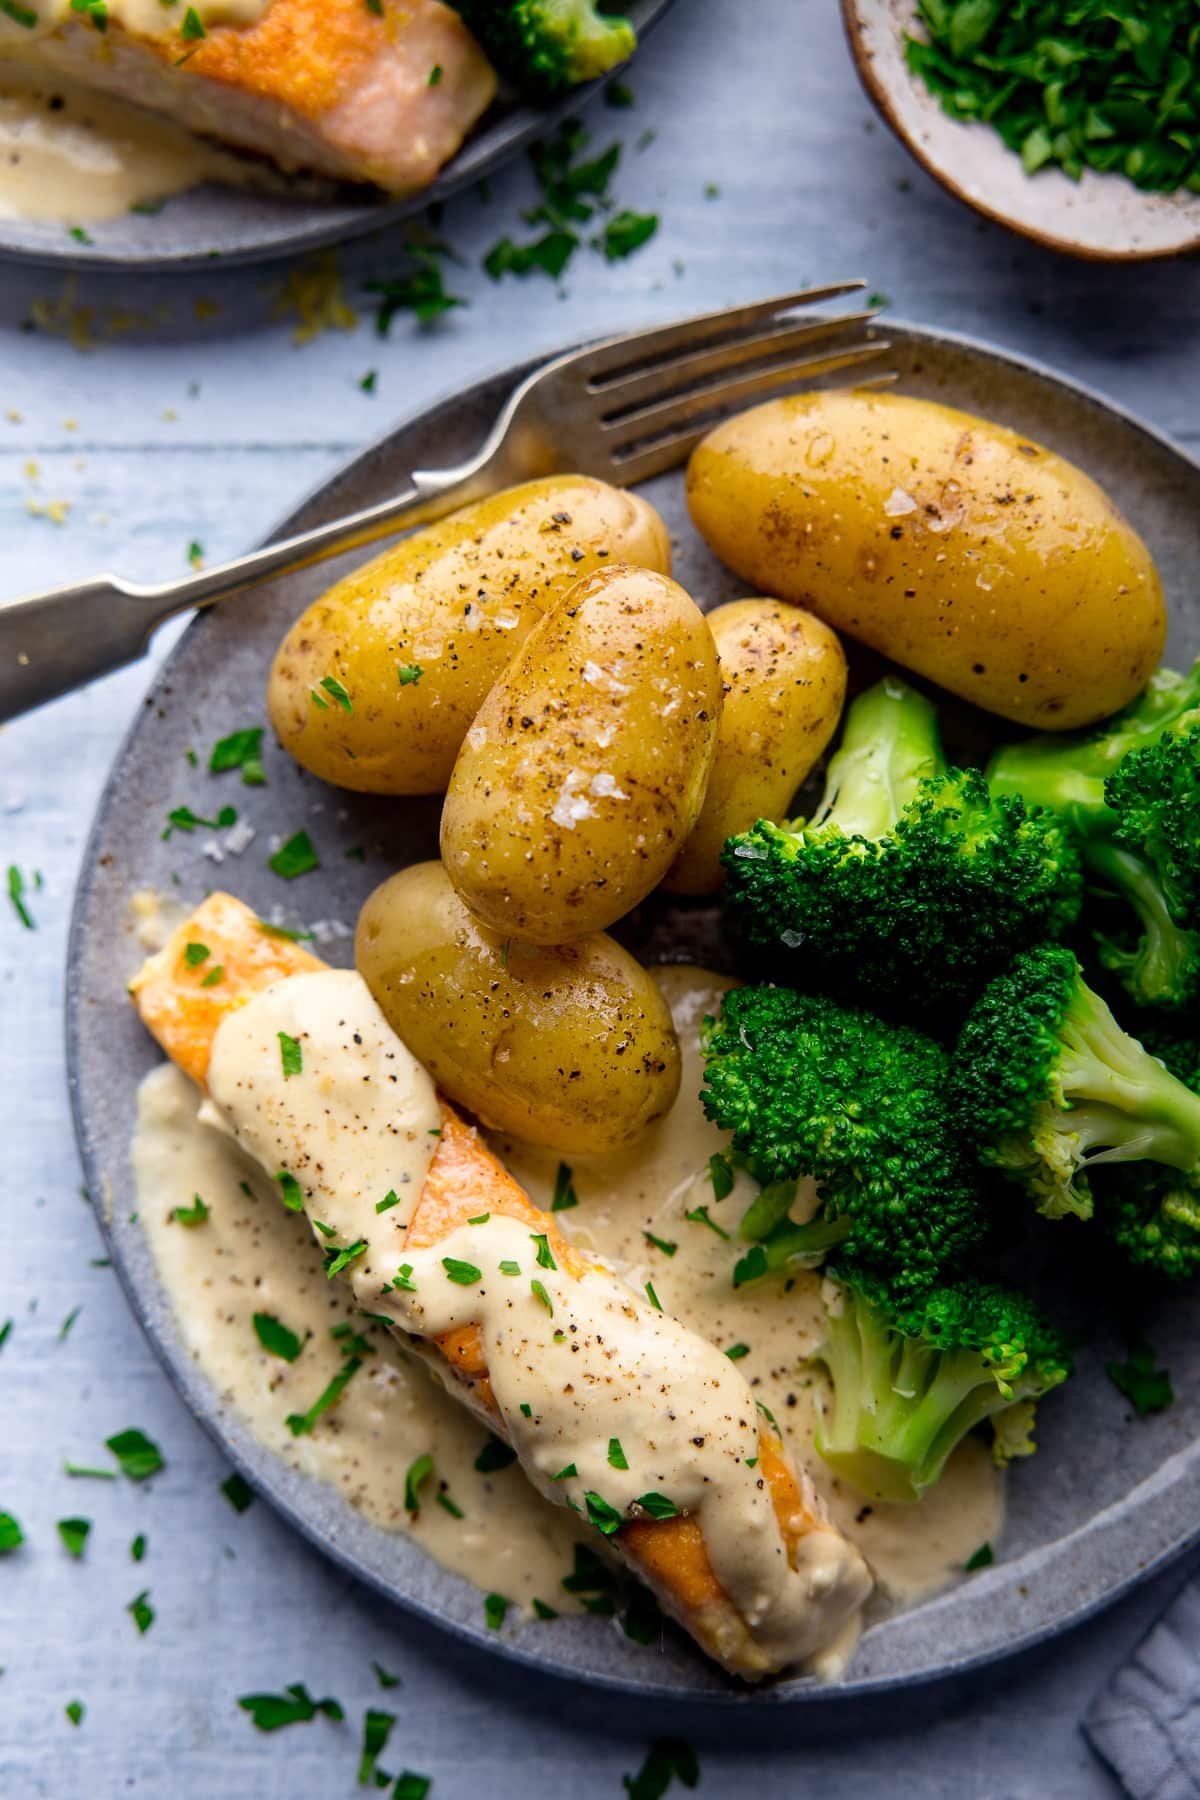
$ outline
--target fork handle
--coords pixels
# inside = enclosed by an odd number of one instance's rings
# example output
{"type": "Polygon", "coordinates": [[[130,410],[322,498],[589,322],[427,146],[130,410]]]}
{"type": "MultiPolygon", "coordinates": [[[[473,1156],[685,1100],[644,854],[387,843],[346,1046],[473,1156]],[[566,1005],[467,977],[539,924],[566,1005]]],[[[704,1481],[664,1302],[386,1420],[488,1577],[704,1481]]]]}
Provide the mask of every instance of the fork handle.
{"type": "Polygon", "coordinates": [[[304,568],[338,553],[379,541],[413,525],[435,519],[495,489],[498,459],[485,451],[467,463],[446,471],[415,471],[405,491],[373,506],[275,542],[239,558],[175,582],[150,586],[127,583],[111,575],[0,602],[0,721],[6,721],[140,658],[160,624],[182,611],[227,600],[264,581],[304,568]]]}

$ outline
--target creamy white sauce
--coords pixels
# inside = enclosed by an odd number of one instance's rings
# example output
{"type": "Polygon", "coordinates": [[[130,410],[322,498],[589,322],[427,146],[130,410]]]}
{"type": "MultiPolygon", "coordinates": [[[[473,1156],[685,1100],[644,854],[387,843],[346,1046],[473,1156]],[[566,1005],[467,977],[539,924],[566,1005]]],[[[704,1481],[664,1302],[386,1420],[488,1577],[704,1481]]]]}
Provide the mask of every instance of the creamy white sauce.
{"type": "MultiPolygon", "coordinates": [[[[716,1571],[763,1641],[793,1642],[822,1584],[845,1577],[832,1534],[813,1534],[811,1567],[786,1571],[766,1498],[746,1467],[758,1433],[750,1397],[766,1402],[845,1533],[863,1549],[890,1603],[906,1604],[943,1586],[1001,1526],[1001,1485],[982,1443],[960,1449],[939,1486],[916,1507],[868,1506],[834,1480],[810,1447],[820,1379],[804,1362],[820,1335],[818,1278],[733,1290],[730,1277],[737,1246],[686,1213],[704,1205],[712,1222],[731,1235],[755,1189],[742,1176],[727,1199],[715,1201],[707,1160],[725,1141],[701,1116],[698,1021],[719,1004],[722,982],[697,970],[659,971],[685,1050],[684,1085],[674,1111],[630,1152],[576,1160],[572,1176],[580,1204],[562,1220],[574,1240],[620,1268],[639,1295],[650,1278],[663,1314],[602,1272],[575,1283],[538,1264],[529,1231],[512,1220],[489,1219],[426,1251],[404,1252],[416,1290],[388,1293],[408,1205],[373,1211],[388,1190],[415,1197],[431,1154],[437,1101],[421,1070],[405,1079],[387,1053],[399,1049],[359,979],[343,973],[293,978],[230,1017],[219,1030],[210,1074],[214,1103],[265,1167],[289,1170],[339,1244],[369,1241],[349,1270],[357,1304],[428,1332],[482,1319],[490,1377],[500,1407],[543,1487],[570,1461],[572,1498],[591,1490],[620,1509],[653,1491],[700,1515],[716,1571]],[[303,1074],[283,1076],[278,1031],[302,1043],[303,1074]],[[675,1419],[666,1419],[647,1378],[649,1370],[669,1371],[675,1419]],[[482,1279],[463,1287],[447,1279],[445,1256],[478,1266],[482,1279]],[[615,1471],[608,1460],[609,1437],[618,1437],[631,1468],[615,1471]],[[707,1419],[704,1447],[690,1445],[689,1414],[707,1419]],[[735,1365],[722,1352],[744,1342],[750,1349],[735,1365]],[[554,1315],[531,1292],[531,1280],[540,1279],[554,1315]],[[647,1232],[677,1246],[672,1256],[650,1244],[647,1232]],[[519,1264],[520,1278],[500,1273],[502,1260],[519,1264]]],[[[328,1472],[372,1518],[407,1529],[395,1482],[420,1437],[459,1432],[478,1445],[481,1430],[423,1377],[406,1372],[380,1337],[380,1367],[406,1386],[398,1420],[379,1415],[380,1431],[398,1430],[405,1448],[393,1456],[349,1414],[363,1370],[307,1442],[287,1443],[273,1414],[248,1378],[245,1332],[230,1352],[205,1286],[215,1275],[201,1250],[214,1218],[193,1230],[159,1222],[147,1226],[189,1347],[258,1433],[295,1460],[352,1431],[354,1480],[336,1457],[328,1472]],[[186,1236],[186,1257],[168,1253],[186,1236]]],[[[503,1475],[524,1499],[474,1536],[416,1522],[432,1554],[488,1588],[498,1588],[497,1556],[504,1537],[512,1599],[537,1595],[555,1605],[575,1521],[543,1503],[514,1470],[503,1475]]],[[[173,1204],[203,1187],[186,1172],[203,1144],[203,1180],[229,1196],[227,1170],[244,1168],[233,1141],[199,1123],[183,1077],[159,1070],[144,1088],[135,1159],[143,1217],[152,1218],[146,1175],[165,1154],[160,1088],[173,1099],[173,1204]]],[[[222,1249],[221,1277],[253,1286],[269,1264],[281,1315],[291,1325],[282,1295],[302,1273],[273,1264],[276,1230],[321,1265],[302,1222],[277,1209],[222,1249]]],[[[505,1160],[539,1203],[548,1207],[559,1157],[500,1142],[505,1160]]],[[[825,1656],[824,1671],[834,1673],[853,1643],[850,1631],[825,1656]]],[[[457,1486],[473,1475],[463,1454],[445,1450],[457,1486]]],[[[311,1346],[283,1374],[292,1383],[311,1346]]],[[[308,1304],[298,1292],[291,1308],[299,1316],[308,1304]]]]}

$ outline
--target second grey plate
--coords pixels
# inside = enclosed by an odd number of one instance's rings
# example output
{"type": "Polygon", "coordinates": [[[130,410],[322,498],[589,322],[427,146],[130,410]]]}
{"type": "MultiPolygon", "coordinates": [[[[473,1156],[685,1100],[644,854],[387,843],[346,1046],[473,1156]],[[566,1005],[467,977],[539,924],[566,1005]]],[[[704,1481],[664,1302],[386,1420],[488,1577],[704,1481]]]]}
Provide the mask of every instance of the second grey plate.
{"type": "MultiPolygon", "coordinates": [[[[827,1707],[961,1671],[1053,1636],[1128,1589],[1200,1536],[1194,1499],[1200,1480],[1200,1323],[1195,1294],[1167,1295],[1154,1322],[1155,1348],[1172,1373],[1178,1400],[1168,1412],[1136,1422],[1103,1370],[1118,1341],[1089,1343],[1070,1389],[1046,1402],[1037,1456],[1010,1471],[1008,1524],[995,1565],[929,1602],[871,1625],[841,1683],[829,1688],[798,1678],[752,1694],[721,1675],[676,1631],[652,1648],[632,1644],[610,1622],[584,1616],[488,1632],[475,1588],[436,1566],[412,1540],[373,1528],[333,1491],[299,1474],[257,1443],[181,1347],[150,1251],[135,1221],[129,1153],[137,1085],[159,1056],[128,1004],[124,983],[141,958],[127,924],[130,892],[148,884],[195,904],[217,878],[264,914],[282,902],[298,921],[353,921],[366,894],[393,868],[436,854],[439,801],[383,801],[325,787],[268,745],[266,788],[236,788],[237,808],[258,834],[249,849],[217,872],[201,851],[201,835],[162,841],[167,812],[186,803],[203,816],[212,808],[212,781],[186,758],[234,729],[264,722],[266,673],[283,630],[351,558],[270,585],[195,620],[163,667],[119,754],[98,809],[76,899],[68,979],[67,1024],[72,1103],[89,1188],[130,1303],[183,1400],[251,1482],[325,1553],[398,1604],[494,1653],[546,1671],[632,1692],[752,1705],[827,1707]],[[267,870],[268,838],[305,827],[320,852],[321,869],[288,886],[267,870]],[[366,864],[345,857],[349,846],[367,846],[366,864]]],[[[1111,492],[1154,550],[1172,607],[1171,659],[1190,659],[1200,652],[1200,468],[1166,441],[1088,392],[980,344],[888,323],[902,389],[998,418],[1079,462],[1111,492]]],[[[311,525],[385,497],[415,468],[454,464],[476,446],[525,367],[511,368],[426,411],[350,463],[303,504],[281,530],[311,525]]],[[[736,596],[739,584],[710,557],[687,523],[680,471],[643,489],[673,528],[678,579],[706,606],[736,596]]],[[[659,912],[642,947],[650,957],[706,959],[704,914],[659,912]]],[[[348,961],[345,942],[321,953],[348,961]]]]}

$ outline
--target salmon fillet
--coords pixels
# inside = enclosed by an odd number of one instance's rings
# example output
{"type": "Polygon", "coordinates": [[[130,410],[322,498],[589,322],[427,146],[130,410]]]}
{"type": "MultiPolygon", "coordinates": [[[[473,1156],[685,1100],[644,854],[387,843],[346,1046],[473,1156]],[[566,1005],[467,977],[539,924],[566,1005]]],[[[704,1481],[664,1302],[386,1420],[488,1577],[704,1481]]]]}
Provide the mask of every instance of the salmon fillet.
{"type": "Polygon", "coordinates": [[[0,14],[0,54],[28,57],[40,67],[169,117],[187,131],[269,157],[286,170],[305,170],[344,180],[371,182],[396,195],[422,188],[452,156],[494,97],[497,78],[457,14],[439,0],[380,0],[377,12],[363,0],[271,0],[253,24],[211,24],[202,38],[184,38],[185,0],[165,0],[164,29],[144,32],[122,18],[119,0],[111,0],[103,33],[86,12],[65,11],[50,27],[29,31],[0,14]]]}
{"type": "MultiPolygon", "coordinates": [[[[268,936],[253,912],[231,896],[217,892],[204,901],[129,983],[140,1018],[170,1058],[203,1087],[214,1037],[222,1018],[274,981],[324,966],[298,944],[268,936]],[[210,953],[201,964],[188,961],[188,944],[203,943],[210,953]],[[222,980],[207,990],[202,986],[206,968],[221,967],[222,980]]],[[[746,1623],[716,1578],[699,1521],[683,1514],[670,1518],[629,1520],[608,1542],[651,1589],[662,1605],[712,1657],[739,1674],[754,1677],[771,1671],[746,1623]]],[[[405,1248],[423,1249],[442,1241],[481,1211],[512,1217],[546,1238],[558,1267],[576,1280],[598,1266],[565,1237],[556,1218],[540,1210],[466,1122],[443,1100],[441,1136],[404,1238],[405,1248]]],[[[769,1489],[774,1514],[790,1565],[796,1567],[798,1545],[811,1533],[820,1532],[842,1544],[805,1477],[795,1468],[776,1428],[764,1417],[759,1426],[759,1471],[769,1489]]],[[[484,1340],[478,1325],[468,1325],[432,1339],[444,1378],[497,1433],[506,1437],[506,1424],[490,1391],[484,1340]]],[[[831,1597],[841,1605],[840,1625],[862,1603],[871,1582],[856,1553],[845,1546],[850,1560],[844,1589],[831,1597]]]]}

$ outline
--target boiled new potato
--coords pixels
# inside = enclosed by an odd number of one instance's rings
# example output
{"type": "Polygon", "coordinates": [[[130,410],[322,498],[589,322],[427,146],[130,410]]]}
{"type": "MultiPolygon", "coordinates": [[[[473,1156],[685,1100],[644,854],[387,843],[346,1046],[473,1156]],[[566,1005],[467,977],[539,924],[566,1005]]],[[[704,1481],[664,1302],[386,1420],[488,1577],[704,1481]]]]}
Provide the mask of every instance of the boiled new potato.
{"type": "Polygon", "coordinates": [[[541,944],[561,944],[603,929],[635,906],[665,875],[699,815],[717,738],[723,692],[712,633],[692,599],[668,576],[621,565],[583,578],[535,627],[476,715],[454,768],[442,815],[441,850],[448,874],[471,911],[503,935],[541,944]]]}
{"type": "Polygon", "coordinates": [[[283,746],[317,776],[343,787],[371,793],[420,794],[444,790],[464,734],[491,685],[533,625],[582,573],[626,560],[666,572],[670,566],[669,534],[654,509],[638,497],[581,475],[542,479],[496,494],[410,536],[341,580],[310,606],[287,634],[275,658],[268,685],[269,718],[283,746]]]}
{"type": "Polygon", "coordinates": [[[714,553],[759,589],[809,607],[834,627],[983,708],[1030,728],[1063,730],[1088,724],[1122,707],[1143,687],[1161,655],[1166,628],[1162,588],[1148,549],[1100,488],[1077,467],[1011,430],[938,404],[893,393],[830,391],[771,401],[717,427],[697,446],[688,468],[687,489],[691,516],[714,553]]]}
{"type": "Polygon", "coordinates": [[[759,818],[783,819],[796,792],[825,749],[838,723],[845,695],[847,664],[838,638],[824,623],[799,607],[771,599],[743,599],[718,607],[706,615],[717,649],[725,694],[717,747],[700,817],[663,884],[672,891],[695,895],[715,892],[722,884],[721,851],[728,836],[749,829],[759,818]]]}
{"type": "Polygon", "coordinates": [[[613,940],[599,933],[560,948],[536,948],[508,941],[471,917],[438,862],[409,866],[371,894],[360,916],[356,939],[356,963],[386,1017],[443,1092],[487,1123],[534,1143],[575,1154],[621,1148],[670,1109],[680,1085],[680,1054],[668,1007],[647,972],[613,940]]]}

